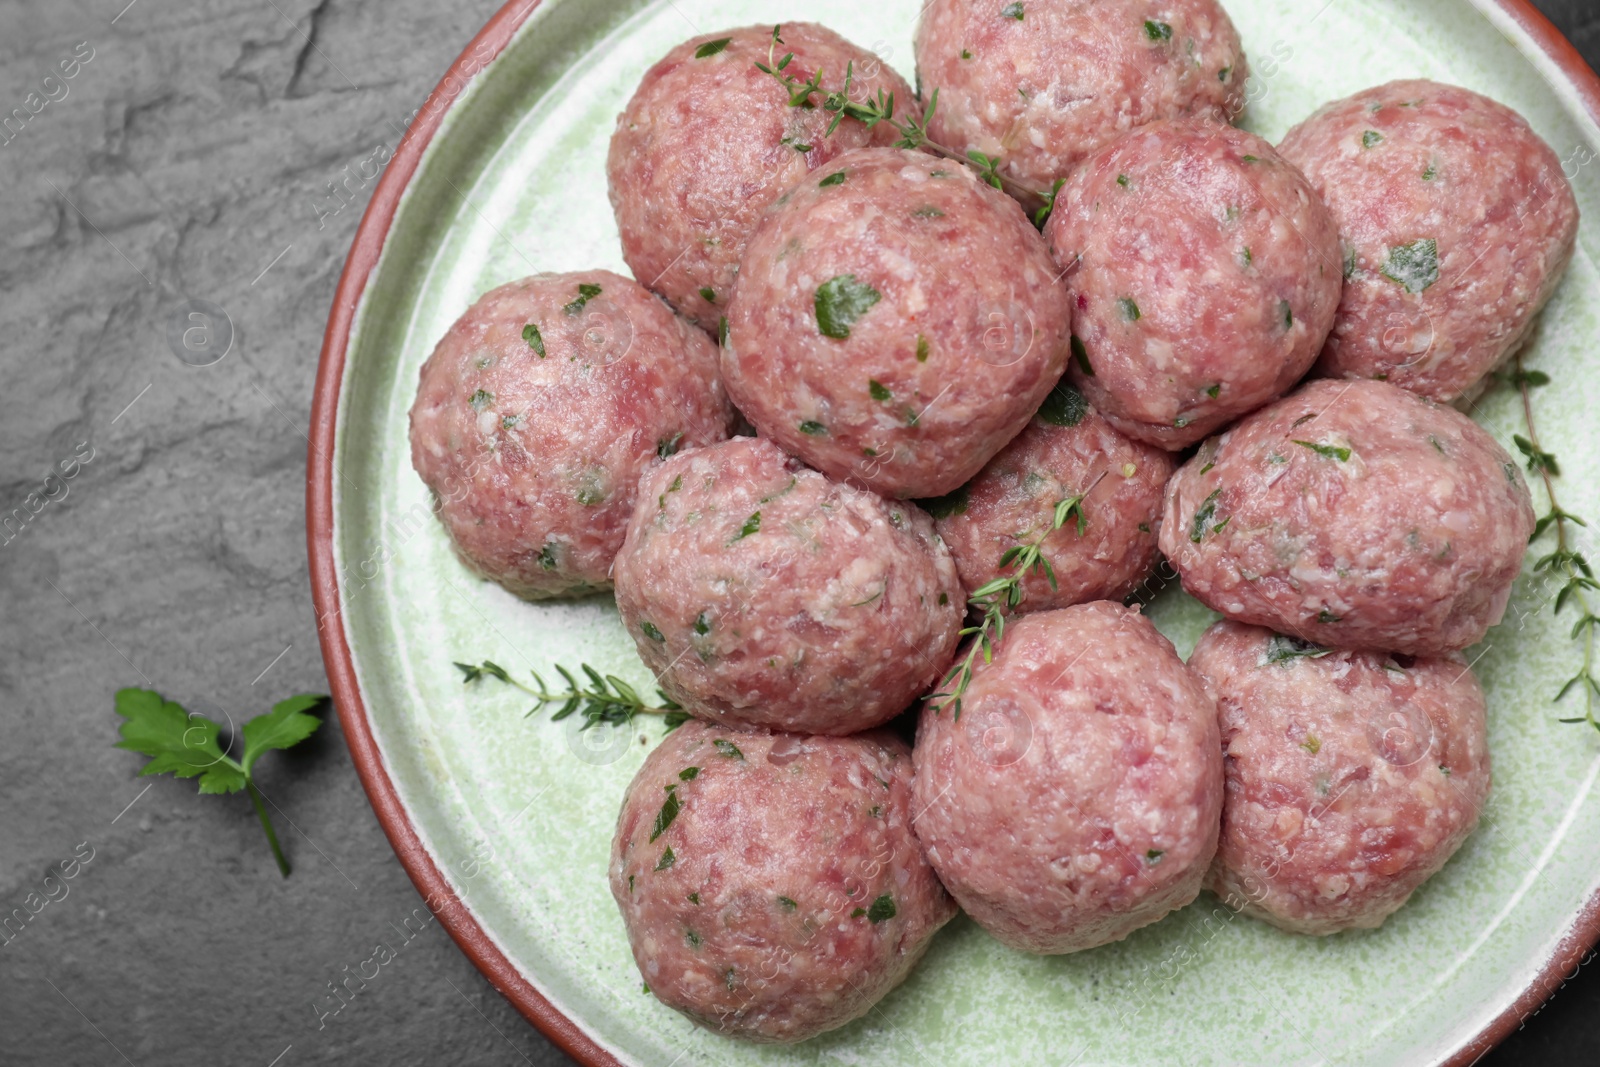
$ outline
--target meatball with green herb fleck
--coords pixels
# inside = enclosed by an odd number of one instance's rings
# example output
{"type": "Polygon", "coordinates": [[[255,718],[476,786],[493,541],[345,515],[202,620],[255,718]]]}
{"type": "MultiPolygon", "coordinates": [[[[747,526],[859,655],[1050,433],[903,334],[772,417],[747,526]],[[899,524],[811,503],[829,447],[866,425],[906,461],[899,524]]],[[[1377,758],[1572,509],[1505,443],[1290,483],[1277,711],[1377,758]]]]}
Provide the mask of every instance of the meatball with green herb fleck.
{"type": "Polygon", "coordinates": [[[1463,414],[1395,386],[1373,381],[1318,380],[1248,417],[1202,447],[1167,483],[1159,543],[1189,593],[1229,619],[1270,628],[1325,647],[1434,655],[1467,647],[1483,639],[1505,610],[1534,525],[1530,493],[1517,466],[1488,432],[1463,414]]]}
{"type": "Polygon", "coordinates": [[[1489,792],[1491,776],[1483,691],[1460,653],[1431,658],[1326,649],[1256,627],[1223,621],[1205,631],[1188,663],[1218,701],[1226,774],[1221,840],[1207,886],[1236,908],[1290,932],[1318,935],[1379,926],[1455,853],[1475,827],[1489,792]]]}
{"type": "Polygon", "coordinates": [[[716,333],[736,282],[739,260],[747,239],[769,205],[787,189],[850,148],[891,144],[900,135],[887,123],[870,127],[851,119],[828,132],[835,115],[821,106],[829,93],[843,90],[848,70],[851,100],[859,102],[892,93],[898,114],[916,105],[905,79],[874,54],[816,23],[790,22],[776,28],[767,24],[700,34],[671,50],[648,70],[617,121],[605,166],[625,260],[635,275],[706,331],[716,333]],[[782,78],[820,85],[805,107],[793,100],[782,78]],[[757,63],[774,67],[790,57],[778,76],[758,70],[757,63]]]}
{"type": "Polygon", "coordinates": [[[1223,775],[1215,704],[1163,635],[1135,609],[1103,601],[1026,614],[1006,625],[991,662],[979,657],[959,708],[931,701],[921,711],[915,747],[915,830],[944,885],[973,920],[1008,947],[1039,954],[1068,954],[1117,941],[1194,900],[1214,854],[1220,821],[1223,775]]]}
{"type": "Polygon", "coordinates": [[[1070,383],[1061,381],[1027,428],[987,464],[977,477],[950,496],[922,502],[935,517],[938,532],[950,548],[968,595],[1014,570],[1001,562],[1016,547],[1042,541],[1043,569],[1030,570],[1023,578],[1020,612],[1043,610],[1096,600],[1122,600],[1149,576],[1159,557],[1157,538],[1164,485],[1176,466],[1166,450],[1131,439],[1108,424],[1070,383]]]}
{"type": "Polygon", "coordinates": [[[645,986],[658,1000],[714,1032],[766,1043],[793,1043],[836,1028],[864,1015],[906,977],[956,908],[934,874],[912,832],[912,758],[904,742],[882,730],[844,738],[736,731],[691,721],[673,731],[651,752],[627,789],[612,845],[608,878],[645,986]]]}
{"type": "Polygon", "coordinates": [[[473,571],[530,600],[585,594],[609,588],[612,560],[621,546],[639,475],[679,450],[727,439],[735,417],[718,377],[714,344],[636,282],[605,270],[537,275],[501,286],[484,295],[450,327],[422,368],[410,419],[411,458],[462,561],[473,571]]]}
{"type": "Polygon", "coordinates": [[[979,179],[969,167],[921,152],[876,148],[849,152],[781,197],[752,237],[743,258],[720,361],[734,404],[762,434],[822,472],[900,499],[943,495],[962,485],[1024,427],[1061,375],[1067,358],[1070,314],[1066,294],[1045,245],[1017,203],[979,179]]]}
{"type": "Polygon", "coordinates": [[[1289,390],[1311,368],[1333,322],[1342,283],[1336,222],[1305,178],[1264,140],[1243,130],[1197,119],[1146,124],[1089,156],[1060,190],[1046,232],[1073,299],[1072,380],[1114,426],[1129,435],[1174,451],[1182,449],[1289,390]]]}
{"type": "Polygon", "coordinates": [[[1086,155],[1119,134],[1154,120],[1205,114],[1224,120],[1243,110],[1248,69],[1238,33],[1218,0],[1005,0],[930,0],[923,9],[915,40],[917,67],[924,92],[939,89],[938,105],[929,128],[933,139],[960,152],[977,151],[998,160],[1000,173],[1028,188],[1046,191],[1086,155]]]}
{"type": "Polygon", "coordinates": [[[1326,105],[1287,134],[1279,150],[1304,171],[1339,222],[1346,280],[1337,317],[1316,369],[1329,377],[1380,379],[1443,402],[1474,393],[1486,376],[1523,344],[1562,277],[1574,250],[1579,211],[1561,160],[1516,111],[1468,90],[1423,79],[1385,84],[1326,105]]]}
{"type": "Polygon", "coordinates": [[[668,697],[696,716],[735,726],[758,726],[817,734],[846,734],[879,725],[902,711],[939,678],[953,656],[965,604],[956,567],[927,514],[913,504],[891,501],[809,470],[765,439],[739,438],[674,457],[645,475],[614,573],[619,612],[643,659],[668,697]]]}

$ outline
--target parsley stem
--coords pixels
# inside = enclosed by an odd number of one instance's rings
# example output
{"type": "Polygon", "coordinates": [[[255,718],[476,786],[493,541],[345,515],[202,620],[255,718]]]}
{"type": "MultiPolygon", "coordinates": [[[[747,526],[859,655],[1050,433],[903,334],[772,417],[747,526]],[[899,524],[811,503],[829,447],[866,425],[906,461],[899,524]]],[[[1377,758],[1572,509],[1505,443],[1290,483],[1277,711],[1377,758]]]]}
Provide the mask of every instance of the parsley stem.
{"type": "Polygon", "coordinates": [[[292,870],[283,853],[273,826],[264,806],[261,794],[248,775],[246,781],[246,788],[265,833],[282,876],[287,879],[292,870]]]}
{"type": "MultiPolygon", "coordinates": [[[[1583,689],[1585,702],[1583,719],[1563,719],[1564,722],[1584,722],[1600,732],[1600,721],[1596,715],[1595,701],[1597,686],[1594,672],[1597,618],[1586,591],[1596,586],[1581,555],[1569,548],[1567,524],[1569,520],[1584,524],[1559,506],[1551,469],[1555,459],[1543,452],[1536,427],[1531,397],[1529,375],[1524,371],[1521,352],[1516,353],[1513,379],[1519,388],[1531,452],[1530,467],[1539,473],[1550,508],[1548,525],[1555,529],[1556,551],[1534,566],[1536,571],[1545,563],[1565,578],[1566,583],[1555,601],[1555,610],[1558,614],[1567,596],[1574,599],[1581,616],[1573,635],[1580,629],[1584,632],[1582,670],[1572,680],[1583,689]]],[[[1542,521],[1534,537],[1548,524],[1542,521]]],[[[1566,691],[1565,686],[1555,699],[1559,700],[1566,691]]]]}

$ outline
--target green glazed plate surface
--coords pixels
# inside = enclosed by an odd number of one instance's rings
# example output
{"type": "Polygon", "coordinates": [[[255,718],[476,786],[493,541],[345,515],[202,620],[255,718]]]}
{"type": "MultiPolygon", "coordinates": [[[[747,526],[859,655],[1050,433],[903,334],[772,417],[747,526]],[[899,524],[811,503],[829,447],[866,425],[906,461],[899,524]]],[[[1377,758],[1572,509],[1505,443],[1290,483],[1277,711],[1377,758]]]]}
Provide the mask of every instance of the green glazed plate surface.
{"type": "MultiPolygon", "coordinates": [[[[767,2],[754,0],[547,0],[454,105],[413,178],[359,309],[339,397],[333,545],[355,669],[386,765],[417,832],[477,922],[549,1000],[625,1063],[804,1064],[1358,1065],[1438,1063],[1481,1031],[1528,986],[1600,879],[1600,822],[1594,788],[1600,743],[1585,727],[1560,725],[1551,698],[1582,656],[1546,603],[1555,588],[1525,569],[1504,622],[1470,653],[1489,696],[1495,788],[1480,828],[1453,861],[1380,930],[1314,940],[1229,914],[1212,896],[1118,944],[1063,958],[1034,958],[1004,949],[963,917],[940,933],[921,968],[863,1021],[795,1048],[751,1047],[702,1031],[643,993],[604,874],[620,794],[661,728],[577,734],[576,718],[554,724],[506,686],[464,687],[451,661],[490,658],[518,672],[586,661],[649,690],[649,679],[607,598],[532,607],[469,575],[454,558],[409,462],[407,419],[420,365],[451,322],[484,290],[529,273],[603,267],[626,272],[605,189],[604,158],[615,117],[649,63],[692,32],[805,18],[827,23],[911,76],[914,0],[767,2]]],[[[1545,445],[1561,457],[1566,508],[1600,519],[1600,422],[1597,418],[1600,218],[1596,128],[1550,64],[1500,13],[1452,0],[1283,0],[1231,0],[1256,83],[1243,124],[1273,141],[1320,103],[1393,78],[1422,76],[1469,86],[1517,108],[1568,162],[1585,219],[1575,260],[1527,358],[1556,381],[1535,394],[1545,445]]],[[[1213,615],[1173,588],[1151,606],[1152,617],[1185,655],[1213,615]]],[[[1472,413],[1505,445],[1522,426],[1512,393],[1501,387],[1472,413]]]]}

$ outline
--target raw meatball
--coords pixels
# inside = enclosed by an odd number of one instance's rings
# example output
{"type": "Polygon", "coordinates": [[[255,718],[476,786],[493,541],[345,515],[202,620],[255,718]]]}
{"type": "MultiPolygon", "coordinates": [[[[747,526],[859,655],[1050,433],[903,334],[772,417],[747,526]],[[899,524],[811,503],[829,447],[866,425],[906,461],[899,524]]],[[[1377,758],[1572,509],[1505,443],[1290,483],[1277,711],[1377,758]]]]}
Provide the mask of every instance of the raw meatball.
{"type": "Polygon", "coordinates": [[[1230,619],[1266,626],[1324,646],[1433,655],[1474,644],[1502,617],[1534,523],[1529,492],[1517,467],[1488,433],[1461,413],[1382,382],[1321,380],[1249,417],[1206,445],[1167,483],[1160,543],[1187,591],[1230,619]]]}
{"type": "Polygon", "coordinates": [[[897,714],[938,679],[953,657],[965,602],[955,565],[927,515],[911,503],[895,503],[807,469],[764,439],[740,438],[674,457],[645,476],[615,571],[618,608],[643,657],[667,695],[695,715],[732,725],[761,726],[818,734],[846,734],[881,724],[897,714]]]}
{"type": "Polygon", "coordinates": [[[894,94],[897,115],[916,106],[905,80],[876,57],[821,25],[801,22],[781,26],[782,45],[773,45],[770,24],[701,35],[673,49],[649,70],[619,119],[608,150],[607,173],[625,259],[634,274],[702,327],[715,332],[736,279],[737,265],[748,236],[764,211],[783,191],[849,148],[891,143],[900,136],[888,123],[869,129],[859,121],[844,120],[830,137],[825,132],[834,115],[821,107],[789,107],[787,93],[777,80],[755,68],[794,53],[782,73],[804,83],[820,70],[823,89],[811,102],[820,105],[826,92],[843,89],[847,67],[852,67],[851,99],[861,103],[881,91],[894,94]]]}
{"type": "Polygon", "coordinates": [[[1138,612],[1106,601],[1022,616],[1008,625],[992,663],[979,662],[959,712],[930,703],[922,713],[915,751],[916,831],[943,883],[968,914],[1000,941],[1023,951],[1053,954],[1073,952],[1116,941],[1195,899],[1216,846],[1222,800],[1222,768],[1215,704],[1163,636],[1138,612]]]}
{"type": "Polygon", "coordinates": [[[968,595],[1003,574],[999,561],[1009,549],[1043,538],[1042,554],[1056,576],[1054,586],[1045,574],[1031,570],[1023,581],[1022,611],[1058,608],[1093,600],[1124,598],[1146,578],[1158,559],[1157,533],[1164,485],[1175,465],[1166,451],[1127,438],[1093,410],[1079,392],[1063,380],[1024,431],[1004,448],[971,483],[949,496],[925,503],[936,516],[937,533],[949,545],[968,595]],[[1062,528],[1048,534],[1059,503],[1080,500],[1062,528]]]}
{"type": "Polygon", "coordinates": [[[938,106],[929,129],[935,140],[960,151],[977,150],[1001,160],[1001,171],[1031,189],[1046,190],[1086,155],[1121,133],[1154,120],[1200,114],[1223,120],[1243,109],[1247,66],[1239,36],[1224,10],[1215,0],[1169,0],[1156,6],[1137,0],[932,0],[924,10],[914,46],[921,85],[939,90],[938,106]]]}
{"type": "Polygon", "coordinates": [[[1147,124],[1097,152],[1081,165],[1061,191],[1046,232],[1074,299],[1074,380],[1113,425],[1132,436],[1176,451],[1289,390],[1312,365],[1331,325],[1339,301],[1341,271],[1336,223],[1304,177],[1261,139],[1243,130],[1197,120],[1147,124]]]}
{"type": "Polygon", "coordinates": [[[647,758],[626,793],[612,846],[609,884],[624,918],[636,963],[653,995],[708,1029],[761,1042],[798,1042],[856,1020],[903,980],[956,909],[927,863],[911,828],[912,760],[905,743],[883,731],[845,738],[738,732],[690,721],[670,734],[647,758]]]}
{"type": "Polygon", "coordinates": [[[418,393],[410,414],[412,464],[435,497],[436,509],[465,565],[519,596],[534,600],[609,589],[611,563],[622,542],[639,475],[676,450],[726,439],[734,416],[718,378],[715,346],[637,283],[608,271],[535,275],[485,293],[447,332],[421,369],[418,393]]]}
{"type": "Polygon", "coordinates": [[[1204,633],[1189,662],[1219,703],[1225,759],[1226,783],[1221,840],[1207,886],[1246,912],[1291,932],[1322,935],[1350,928],[1376,928],[1449,859],[1475,827],[1491,783],[1483,693],[1460,653],[1425,660],[1376,652],[1331,651],[1259,628],[1223,621],[1204,633]]]}
{"type": "Polygon", "coordinates": [[[1303,170],[1336,217],[1343,242],[1344,292],[1333,328],[1317,369],[1327,376],[1381,379],[1444,402],[1462,396],[1521,345],[1564,273],[1573,251],[1579,211],[1558,157],[1514,110],[1465,89],[1419,80],[1388,83],[1325,106],[1289,133],[1279,150],[1303,170]]]}
{"type": "Polygon", "coordinates": [[[838,157],[819,179],[811,177],[783,196],[752,237],[742,260],[721,366],[736,405],[763,434],[823,472],[896,497],[934,497],[958,488],[1023,427],[1061,375],[1068,352],[1070,313],[1066,295],[1043,241],[1015,202],[981,181],[967,167],[919,152],[864,148],[838,157]]]}

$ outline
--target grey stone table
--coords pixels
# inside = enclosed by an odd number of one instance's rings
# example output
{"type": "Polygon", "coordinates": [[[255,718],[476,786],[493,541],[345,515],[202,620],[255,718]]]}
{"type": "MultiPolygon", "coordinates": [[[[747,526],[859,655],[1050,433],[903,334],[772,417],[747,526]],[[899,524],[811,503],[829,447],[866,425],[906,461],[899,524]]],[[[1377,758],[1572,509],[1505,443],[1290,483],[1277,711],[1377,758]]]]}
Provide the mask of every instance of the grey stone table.
{"type": "MultiPolygon", "coordinates": [[[[48,103],[0,140],[0,513],[34,502],[0,539],[0,913],[22,905],[59,863],[75,859],[74,878],[48,887],[56,898],[0,944],[0,1064],[559,1064],[568,1062],[484,982],[426,911],[388,846],[359,786],[335,720],[296,751],[264,760],[262,786],[297,870],[280,880],[244,797],[198,797],[193,782],[134,778],[142,758],[114,748],[113,690],[130,685],[155,687],[201,712],[250,716],[288,693],[325,690],[306,573],[302,500],[311,388],[322,330],[342,262],[372,186],[359,164],[397,143],[407,118],[498,2],[487,0],[3,0],[0,4],[0,113],[38,92],[48,103]],[[235,329],[225,359],[180,361],[168,339],[192,298],[224,308],[235,329]],[[325,1015],[328,989],[382,942],[398,954],[338,1015],[325,1015]]],[[[1486,1064],[1600,1063],[1600,980],[1586,969],[1486,1064]]],[[[1600,15],[1589,0],[1541,0],[1592,61],[1600,52],[1600,15]]]]}

